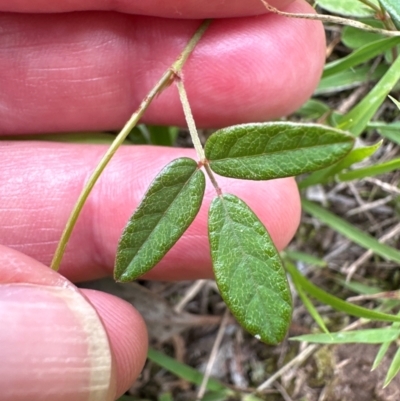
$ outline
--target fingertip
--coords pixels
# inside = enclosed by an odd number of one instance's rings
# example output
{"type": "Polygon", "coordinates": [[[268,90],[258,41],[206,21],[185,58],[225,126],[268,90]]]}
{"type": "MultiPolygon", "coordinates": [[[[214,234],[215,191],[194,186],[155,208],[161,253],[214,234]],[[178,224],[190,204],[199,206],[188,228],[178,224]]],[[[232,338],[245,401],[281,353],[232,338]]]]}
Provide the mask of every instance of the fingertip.
{"type": "MultiPolygon", "coordinates": [[[[160,77],[181,51],[200,24],[198,20],[177,20],[135,16],[117,13],[88,12],[84,13],[23,15],[8,13],[1,15],[1,24],[7,26],[12,35],[12,46],[9,42],[8,35],[0,36],[0,73],[4,103],[0,111],[0,128],[4,134],[50,133],[76,131],[116,130],[120,129],[160,77]],[[13,55],[16,51],[24,55],[24,62],[15,64],[13,55]],[[79,57],[74,57],[72,51],[79,48],[79,57]],[[20,76],[26,76],[28,80],[20,80],[20,76]]],[[[313,93],[322,73],[325,56],[325,39],[320,22],[268,14],[254,17],[217,19],[213,22],[194,50],[184,67],[184,75],[191,106],[198,126],[215,128],[240,123],[274,119],[294,111],[313,93]]],[[[143,117],[144,122],[160,125],[186,125],[176,89],[172,86],[154,101],[143,117]]],[[[284,10],[295,13],[312,12],[312,8],[303,0],[296,0],[284,10]]]]}
{"type": "MultiPolygon", "coordinates": [[[[197,124],[204,128],[213,128],[248,122],[273,120],[292,113],[311,97],[320,80],[325,61],[326,44],[324,31],[322,23],[308,19],[294,18],[273,14],[268,14],[260,16],[236,19],[220,19],[213,22],[186,63],[183,71],[191,107],[197,124]]],[[[145,122],[169,125],[184,125],[185,123],[176,91],[169,89],[147,110],[144,118],[145,122]]],[[[286,7],[285,11],[291,13],[314,13],[313,8],[304,0],[296,0],[286,7]]]]}
{"type": "Polygon", "coordinates": [[[84,289],[82,292],[96,309],[102,320],[108,335],[111,347],[113,352],[116,369],[117,391],[117,397],[121,396],[134,382],[138,378],[146,360],[148,343],[148,339],[147,330],[143,319],[139,313],[130,304],[123,300],[112,295],[93,290],[84,289]]]}
{"type": "Polygon", "coordinates": [[[113,400],[115,395],[115,378],[112,352],[106,331],[95,309],[70,282],[44,265],[14,250],[0,246],[0,317],[1,322],[0,339],[0,384],[2,401],[42,400],[74,401],[95,400],[113,400]]]}

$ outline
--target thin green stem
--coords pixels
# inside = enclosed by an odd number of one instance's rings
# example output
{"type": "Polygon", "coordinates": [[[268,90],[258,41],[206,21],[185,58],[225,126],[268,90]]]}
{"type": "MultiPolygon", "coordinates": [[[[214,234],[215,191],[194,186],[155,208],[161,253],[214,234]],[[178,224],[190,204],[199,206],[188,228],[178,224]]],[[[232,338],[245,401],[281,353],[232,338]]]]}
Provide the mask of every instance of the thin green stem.
{"type": "Polygon", "coordinates": [[[73,209],[65,227],[55,253],[51,264],[51,268],[57,271],[59,267],[68,242],[72,233],[74,227],[86,201],[98,179],[115,153],[138,122],[155,97],[159,94],[174,81],[176,75],[180,72],[189,56],[192,52],[196,45],[203,35],[211,22],[211,20],[205,20],[198,29],[188,43],[183,51],[177,59],[167,71],[162,76],[145,98],[115,139],[93,172],[81,193],[73,209]]]}
{"type": "Polygon", "coordinates": [[[359,0],[360,2],[364,4],[368,7],[372,9],[377,13],[380,13],[381,11],[380,7],[373,3],[368,0],[359,0]]]}

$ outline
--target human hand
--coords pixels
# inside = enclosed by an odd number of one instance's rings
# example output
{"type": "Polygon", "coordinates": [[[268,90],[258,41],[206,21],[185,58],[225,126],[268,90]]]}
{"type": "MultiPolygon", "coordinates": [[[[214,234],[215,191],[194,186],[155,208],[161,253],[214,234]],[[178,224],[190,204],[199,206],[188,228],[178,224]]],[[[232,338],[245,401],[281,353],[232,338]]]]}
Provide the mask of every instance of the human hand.
{"type": "MultiPolygon", "coordinates": [[[[194,115],[199,126],[215,127],[250,121],[268,120],[291,112],[309,97],[317,83],[323,65],[325,45],[320,23],[269,15],[245,18],[265,11],[259,1],[231,1],[228,8],[223,0],[210,2],[150,1],[143,2],[79,1],[42,2],[38,0],[0,0],[0,10],[25,13],[46,12],[51,14],[0,14],[0,74],[1,86],[0,131],[2,135],[119,129],[150,88],[181,51],[200,22],[182,18],[224,17],[239,16],[243,18],[215,20],[184,67],[185,80],[194,115]],[[115,9],[124,13],[91,11],[65,14],[55,12],[115,9]],[[150,16],[177,17],[183,20],[161,19],[150,16]]],[[[33,142],[1,142],[0,197],[0,243],[13,249],[2,247],[0,253],[0,376],[1,400],[111,400],[123,393],[139,374],[146,356],[147,338],[143,321],[130,305],[108,294],[77,289],[66,280],[83,281],[111,274],[118,238],[127,219],[139,202],[151,178],[167,163],[178,156],[194,156],[193,150],[149,147],[125,147],[119,150],[91,194],[68,246],[59,275],[48,268],[65,223],[85,181],[107,148],[102,146],[33,142]]],[[[267,226],[278,248],[282,249],[292,237],[299,223],[300,205],[296,185],[292,179],[257,182],[221,179],[220,185],[244,199],[267,226]]],[[[206,226],[207,209],[213,193],[211,188],[206,194],[201,211],[185,235],[147,278],[170,280],[212,277],[206,226]]],[[[176,91],[171,86],[158,98],[146,113],[145,121],[150,123],[185,125],[176,91]]],[[[302,12],[310,7],[303,1],[276,1],[272,4],[293,12],[302,12]]]]}

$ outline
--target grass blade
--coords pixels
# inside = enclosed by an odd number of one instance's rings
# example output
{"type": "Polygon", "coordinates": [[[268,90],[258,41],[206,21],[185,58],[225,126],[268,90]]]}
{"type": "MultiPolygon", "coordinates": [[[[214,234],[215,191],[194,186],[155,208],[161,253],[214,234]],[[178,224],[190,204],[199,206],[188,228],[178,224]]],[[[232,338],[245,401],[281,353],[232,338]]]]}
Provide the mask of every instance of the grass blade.
{"type": "MultiPolygon", "coordinates": [[[[300,284],[295,278],[296,277],[292,277],[293,280],[292,280],[297,292],[306,308],[315,321],[319,326],[322,330],[324,332],[329,335],[329,331],[326,326],[321,316],[316,309],[307,295],[303,290],[300,284]]],[[[289,264],[291,265],[291,269],[295,269],[295,265],[289,264]]],[[[286,263],[286,267],[288,264],[290,263],[286,263]]]]}
{"type": "Polygon", "coordinates": [[[321,80],[314,94],[317,95],[324,95],[336,93],[346,90],[358,87],[368,81],[375,81],[381,79],[388,70],[387,65],[380,65],[371,73],[371,66],[362,66],[353,68],[350,70],[343,71],[333,75],[328,76],[322,79],[321,80]]]}
{"type": "Polygon", "coordinates": [[[349,131],[356,136],[360,135],[364,130],[381,105],[400,78],[400,56],[393,63],[385,74],[381,79],[362,101],[355,106],[352,110],[340,119],[338,128],[349,131]]]}
{"type": "MultiPolygon", "coordinates": [[[[200,385],[203,379],[203,375],[198,371],[194,369],[189,366],[179,362],[173,358],[166,355],[151,348],[149,348],[148,353],[148,359],[165,369],[176,376],[196,385],[200,385]]],[[[223,384],[218,381],[214,379],[210,378],[207,383],[207,390],[212,391],[226,391],[226,395],[232,394],[231,390],[227,389],[223,384]]]]}
{"type": "Polygon", "coordinates": [[[343,219],[340,218],[314,203],[304,199],[303,198],[302,203],[304,210],[324,223],[339,233],[361,246],[367,249],[371,249],[375,253],[385,259],[400,263],[400,251],[393,248],[378,241],[374,238],[350,224],[343,219]]]}
{"type": "Polygon", "coordinates": [[[375,121],[368,124],[368,128],[375,128],[381,136],[382,136],[400,145],[400,122],[396,122],[388,124],[384,122],[380,121],[375,121]]]}
{"type": "Polygon", "coordinates": [[[327,262],[319,258],[313,256],[306,253],[296,251],[286,250],[283,252],[283,256],[292,260],[303,262],[310,265],[321,267],[325,267],[327,266],[327,262]]]}
{"type": "Polygon", "coordinates": [[[400,371],[400,348],[397,350],[395,355],[390,366],[384,382],[384,387],[388,386],[393,379],[400,371]]]}
{"type": "Polygon", "coordinates": [[[362,168],[347,172],[341,173],[338,175],[338,179],[343,182],[370,177],[394,171],[400,169],[400,158],[398,158],[393,160],[368,167],[362,168]]]}
{"type": "Polygon", "coordinates": [[[400,330],[396,330],[387,328],[381,328],[377,329],[370,329],[362,330],[331,333],[327,334],[323,333],[303,335],[290,338],[290,340],[327,344],[343,344],[354,343],[379,344],[396,340],[400,334],[400,330]]]}
{"type": "Polygon", "coordinates": [[[381,54],[399,44],[400,44],[400,38],[396,37],[391,38],[387,38],[375,41],[364,46],[354,51],[349,55],[329,63],[325,66],[323,74],[323,78],[333,75],[346,70],[350,68],[354,67],[371,59],[381,54]]]}
{"type": "Polygon", "coordinates": [[[375,358],[371,371],[375,370],[380,364],[381,363],[389,348],[392,343],[392,341],[383,342],[375,358]]]}
{"type": "Polygon", "coordinates": [[[334,309],[356,317],[372,320],[395,322],[400,322],[400,316],[396,316],[379,312],[378,312],[361,307],[342,300],[315,286],[301,274],[297,270],[293,265],[288,264],[286,267],[293,280],[297,282],[308,294],[323,303],[330,306],[334,309]]]}

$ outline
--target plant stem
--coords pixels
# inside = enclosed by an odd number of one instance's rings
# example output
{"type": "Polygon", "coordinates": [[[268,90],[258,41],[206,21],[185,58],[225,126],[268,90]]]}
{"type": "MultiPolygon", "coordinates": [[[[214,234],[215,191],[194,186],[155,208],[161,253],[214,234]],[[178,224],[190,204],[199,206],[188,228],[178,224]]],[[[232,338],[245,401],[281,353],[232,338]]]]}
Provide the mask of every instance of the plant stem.
{"type": "Polygon", "coordinates": [[[176,81],[176,85],[179,93],[181,103],[183,108],[184,114],[188,127],[189,131],[193,144],[201,163],[204,163],[206,159],[203,147],[199,138],[197,130],[191,109],[188,99],[187,95],[182,78],[181,78],[176,81]]]}
{"type": "Polygon", "coordinates": [[[264,5],[268,11],[280,15],[293,18],[299,18],[313,20],[318,20],[324,22],[354,27],[365,31],[372,32],[384,35],[390,37],[400,37],[400,31],[395,31],[376,28],[361,22],[345,18],[334,16],[329,15],[296,13],[290,13],[281,11],[270,5],[264,0],[260,0],[264,5]]]}
{"type": "Polygon", "coordinates": [[[197,130],[189,102],[182,78],[178,80],[177,79],[176,83],[178,90],[184,113],[185,117],[191,137],[194,147],[200,160],[200,164],[204,166],[206,172],[218,195],[223,194],[210,167],[207,159],[206,159],[203,147],[199,138],[197,130]]]}
{"type": "Polygon", "coordinates": [[[222,191],[219,186],[211,169],[209,165],[209,163],[207,159],[205,163],[204,162],[204,167],[216,191],[218,196],[220,196],[222,195],[222,191]]]}
{"type": "Polygon", "coordinates": [[[371,2],[368,0],[358,0],[362,3],[368,7],[372,9],[377,13],[379,13],[381,12],[381,8],[375,4],[371,2]]]}
{"type": "Polygon", "coordinates": [[[74,227],[86,201],[98,179],[111,159],[128,135],[138,122],[155,97],[173,82],[178,72],[180,72],[188,58],[210,24],[212,20],[204,20],[188,43],[183,51],[172,65],[163,75],[143,100],[138,108],[133,114],[110,146],[93,172],[81,193],[73,209],[65,227],[55,253],[51,264],[51,268],[57,271],[59,267],[68,242],[72,233],[74,227]]]}

